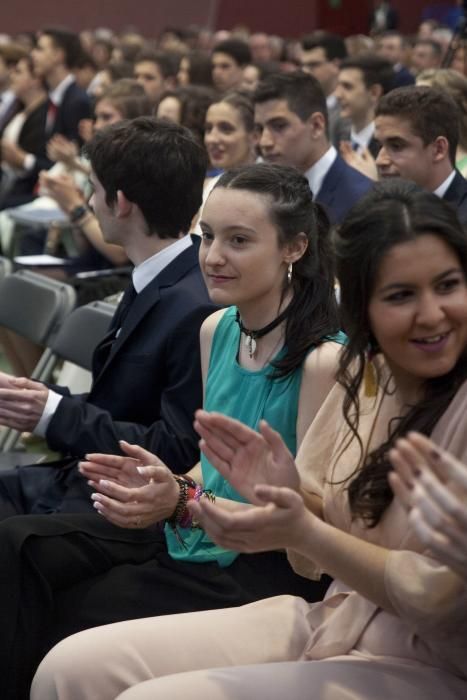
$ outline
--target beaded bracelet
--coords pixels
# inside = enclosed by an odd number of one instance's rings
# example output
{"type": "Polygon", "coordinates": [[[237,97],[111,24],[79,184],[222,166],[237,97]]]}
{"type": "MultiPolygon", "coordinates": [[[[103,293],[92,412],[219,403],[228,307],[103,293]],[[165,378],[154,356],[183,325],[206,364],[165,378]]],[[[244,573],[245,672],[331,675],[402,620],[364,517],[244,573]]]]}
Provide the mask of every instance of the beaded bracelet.
{"type": "Polygon", "coordinates": [[[167,521],[174,533],[177,540],[182,547],[186,548],[186,545],[179,531],[179,527],[185,529],[190,528],[194,529],[199,528],[199,524],[195,522],[187,506],[188,500],[194,500],[199,502],[202,497],[208,498],[211,502],[215,502],[216,497],[211,490],[205,489],[188,476],[178,476],[174,475],[174,479],[177,481],[180,491],[176,507],[172,515],[167,521]]]}

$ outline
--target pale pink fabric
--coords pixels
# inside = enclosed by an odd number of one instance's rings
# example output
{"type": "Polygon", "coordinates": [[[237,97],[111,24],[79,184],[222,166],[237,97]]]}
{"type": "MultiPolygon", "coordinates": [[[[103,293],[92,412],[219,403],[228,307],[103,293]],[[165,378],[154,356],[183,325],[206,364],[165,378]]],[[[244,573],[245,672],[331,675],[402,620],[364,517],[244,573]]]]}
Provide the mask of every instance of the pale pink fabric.
{"type": "MultiPolygon", "coordinates": [[[[394,501],[377,527],[369,530],[351,519],[344,486],[335,483],[349,475],[360,461],[357,445],[349,440],[341,415],[342,389],[335,386],[307,434],[298,460],[304,486],[310,491],[323,495],[325,520],[363,539],[391,549],[386,570],[386,589],[397,615],[391,615],[336,580],[322,603],[309,605],[299,598],[284,596],[233,609],[124,622],[80,633],[62,642],[47,656],[36,675],[31,700],[115,700],[159,700],[285,700],[465,700],[467,696],[467,589],[460,579],[429,556],[411,532],[403,509],[394,501]]],[[[467,462],[467,383],[460,391],[433,434],[437,441],[467,462]]],[[[381,392],[374,400],[362,396],[360,431],[364,443],[376,446],[386,437],[389,419],[400,412],[395,397],[381,392]]],[[[317,576],[317,568],[311,561],[289,554],[295,569],[310,577],[317,576]]]]}
{"type": "MultiPolygon", "coordinates": [[[[349,442],[349,430],[343,422],[335,422],[336,411],[342,400],[342,388],[335,387],[310,429],[300,451],[299,465],[305,489],[323,496],[325,521],[358,537],[392,550],[387,561],[385,581],[388,595],[399,616],[389,614],[337,580],[333,583],[324,601],[311,606],[308,619],[312,632],[306,651],[307,658],[315,660],[341,655],[357,655],[369,659],[387,659],[404,664],[426,664],[456,675],[460,679],[467,680],[467,588],[458,577],[429,556],[410,528],[406,514],[397,500],[393,502],[378,525],[371,529],[365,528],[360,521],[352,521],[344,481],[354,470],[360,459],[360,450],[356,440],[349,442]]],[[[359,428],[365,447],[372,448],[386,439],[389,419],[399,413],[400,408],[394,395],[386,394],[380,390],[376,398],[361,397],[361,415],[359,428]]],[[[467,384],[464,384],[432,434],[436,442],[467,462],[467,384]]],[[[311,577],[316,576],[316,566],[308,560],[290,553],[289,558],[296,571],[311,577]]],[[[467,698],[467,682],[464,691],[467,698]]]]}

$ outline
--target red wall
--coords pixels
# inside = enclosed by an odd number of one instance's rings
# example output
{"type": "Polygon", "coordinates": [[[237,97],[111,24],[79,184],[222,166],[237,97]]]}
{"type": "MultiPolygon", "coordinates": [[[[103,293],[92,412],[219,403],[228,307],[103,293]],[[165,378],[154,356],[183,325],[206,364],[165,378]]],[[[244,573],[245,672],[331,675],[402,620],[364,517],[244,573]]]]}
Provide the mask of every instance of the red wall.
{"type": "MultiPolygon", "coordinates": [[[[37,29],[46,25],[64,25],[76,30],[105,26],[118,31],[132,25],[148,37],[155,36],[167,25],[184,26],[191,24],[227,29],[237,25],[246,25],[255,31],[262,30],[284,36],[299,36],[318,28],[324,28],[344,34],[367,32],[369,8],[373,5],[371,0],[341,0],[340,7],[334,8],[329,0],[81,0],[1,0],[0,32],[13,33],[37,29]]],[[[421,0],[391,0],[401,19],[401,31],[409,33],[415,31],[424,8],[431,3],[421,0]]],[[[454,0],[445,0],[444,4],[455,5],[454,0]]],[[[443,0],[433,0],[433,4],[443,4],[443,0]]]]}

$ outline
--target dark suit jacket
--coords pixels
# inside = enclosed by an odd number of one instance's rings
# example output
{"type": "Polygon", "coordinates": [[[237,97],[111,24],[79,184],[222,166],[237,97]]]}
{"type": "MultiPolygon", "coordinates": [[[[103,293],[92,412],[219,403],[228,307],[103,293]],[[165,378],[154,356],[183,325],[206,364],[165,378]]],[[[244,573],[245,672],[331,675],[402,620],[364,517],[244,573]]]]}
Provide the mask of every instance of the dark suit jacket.
{"type": "Polygon", "coordinates": [[[415,84],[415,78],[411,72],[404,66],[401,66],[398,70],[394,70],[394,77],[392,83],[392,89],[413,85],[415,84]]]}
{"type": "Polygon", "coordinates": [[[456,209],[459,220],[463,225],[467,225],[467,182],[460,172],[456,170],[456,174],[451,184],[445,194],[443,199],[453,205],[456,209]]]}
{"type": "Polygon", "coordinates": [[[78,130],[79,122],[83,119],[91,117],[91,104],[90,99],[86,92],[74,82],[69,85],[63,96],[63,99],[57,111],[56,117],[48,138],[57,133],[61,134],[73,141],[76,141],[81,144],[82,142],[78,130]]]}
{"type": "Polygon", "coordinates": [[[193,428],[193,414],[202,404],[202,384],[200,363],[199,334],[202,321],[216,309],[210,302],[198,264],[199,238],[155,278],[135,299],[114,342],[115,330],[109,333],[97,347],[94,355],[93,382],[89,395],[72,396],[66,388],[53,386],[63,397],[47,428],[46,439],[51,448],[64,454],[64,459],[54,462],[4,471],[0,474],[0,519],[13,513],[93,512],[89,486],[77,469],[77,461],[89,452],[121,453],[118,441],[122,439],[141,445],[157,455],[176,473],[183,473],[193,466],[199,458],[198,437],[193,428]]]}
{"type": "Polygon", "coordinates": [[[340,223],[351,208],[372,186],[374,182],[358,171],[345,163],[341,156],[337,155],[336,159],[326,175],[319,191],[315,196],[316,201],[323,205],[327,212],[332,224],[340,223]]]}
{"type": "Polygon", "coordinates": [[[93,363],[93,382],[89,395],[72,397],[66,389],[58,389],[64,396],[48,427],[46,438],[51,449],[80,458],[88,452],[120,453],[118,441],[122,439],[140,445],[157,454],[176,472],[182,472],[193,466],[198,457],[197,437],[192,426],[194,411],[202,405],[202,389],[200,363],[199,334],[202,321],[216,309],[210,302],[198,264],[198,241],[184,251],[147,286],[134,300],[117,338],[111,342],[116,333],[112,330],[96,348],[93,363]]]}

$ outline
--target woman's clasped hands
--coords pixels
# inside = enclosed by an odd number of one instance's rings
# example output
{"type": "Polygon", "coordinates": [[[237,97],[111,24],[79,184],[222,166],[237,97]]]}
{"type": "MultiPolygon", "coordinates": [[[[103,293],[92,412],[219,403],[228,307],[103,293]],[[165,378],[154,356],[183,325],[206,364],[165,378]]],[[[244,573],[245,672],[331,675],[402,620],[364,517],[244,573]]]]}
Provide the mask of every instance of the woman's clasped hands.
{"type": "Polygon", "coordinates": [[[179,487],[171,472],[159,458],[141,447],[121,441],[120,446],[126,456],[111,455],[95,453],[86,455],[86,460],[80,463],[79,470],[87,478],[88,482],[95,491],[91,496],[96,510],[108,520],[119,527],[128,528],[146,528],[171,516],[175,509],[179,495],[179,487]]]}

